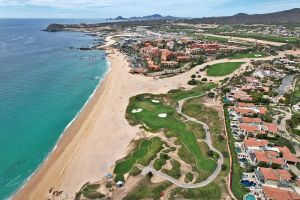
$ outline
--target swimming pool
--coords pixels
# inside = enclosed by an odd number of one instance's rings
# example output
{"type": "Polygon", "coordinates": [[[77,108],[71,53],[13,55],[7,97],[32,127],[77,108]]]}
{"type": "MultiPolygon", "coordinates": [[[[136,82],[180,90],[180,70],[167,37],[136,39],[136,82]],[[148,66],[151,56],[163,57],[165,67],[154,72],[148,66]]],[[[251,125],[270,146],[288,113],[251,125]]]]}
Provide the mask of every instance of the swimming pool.
{"type": "Polygon", "coordinates": [[[243,186],[248,187],[254,186],[257,185],[253,182],[248,180],[241,180],[240,182],[243,186]]]}
{"type": "Polygon", "coordinates": [[[244,195],[244,200],[256,200],[256,197],[252,194],[251,193],[247,194],[245,197],[244,195]]]}
{"type": "Polygon", "coordinates": [[[241,153],[242,152],[240,147],[235,147],[236,154],[237,153],[241,153]]]}

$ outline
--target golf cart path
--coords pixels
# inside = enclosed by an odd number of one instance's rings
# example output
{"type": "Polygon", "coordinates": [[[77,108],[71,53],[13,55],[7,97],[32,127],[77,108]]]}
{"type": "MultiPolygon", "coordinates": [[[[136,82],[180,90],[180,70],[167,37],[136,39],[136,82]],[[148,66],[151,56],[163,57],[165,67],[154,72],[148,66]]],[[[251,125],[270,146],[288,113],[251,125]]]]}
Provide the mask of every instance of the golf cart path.
{"type": "Polygon", "coordinates": [[[212,144],[211,138],[211,134],[209,128],[207,124],[194,118],[188,116],[182,113],[182,107],[184,102],[189,99],[201,97],[206,95],[208,93],[204,93],[206,94],[186,98],[179,101],[178,102],[178,106],[176,109],[177,112],[188,120],[199,124],[202,125],[205,131],[206,135],[205,141],[210,149],[219,155],[219,158],[217,162],[217,166],[213,173],[205,180],[199,183],[183,183],[176,179],[166,174],[156,170],[153,167],[149,166],[143,168],[142,173],[144,175],[150,172],[151,172],[155,175],[176,185],[179,187],[184,188],[198,188],[203,187],[209,184],[210,183],[217,177],[221,170],[221,166],[224,162],[224,160],[223,156],[212,144]]]}

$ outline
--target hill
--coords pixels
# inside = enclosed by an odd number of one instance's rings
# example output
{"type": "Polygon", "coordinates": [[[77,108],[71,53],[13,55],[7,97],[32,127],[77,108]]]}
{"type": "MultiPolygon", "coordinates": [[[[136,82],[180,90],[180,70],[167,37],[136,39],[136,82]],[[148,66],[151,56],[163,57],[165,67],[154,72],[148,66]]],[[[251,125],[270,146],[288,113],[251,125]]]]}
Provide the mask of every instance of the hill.
{"type": "Polygon", "coordinates": [[[300,22],[300,8],[296,8],[288,10],[271,13],[263,14],[255,14],[251,15],[244,13],[239,13],[235,15],[231,16],[217,17],[209,17],[201,18],[187,19],[179,20],[188,23],[205,23],[212,24],[210,23],[225,24],[244,24],[265,23],[271,23],[292,22],[300,22]]]}

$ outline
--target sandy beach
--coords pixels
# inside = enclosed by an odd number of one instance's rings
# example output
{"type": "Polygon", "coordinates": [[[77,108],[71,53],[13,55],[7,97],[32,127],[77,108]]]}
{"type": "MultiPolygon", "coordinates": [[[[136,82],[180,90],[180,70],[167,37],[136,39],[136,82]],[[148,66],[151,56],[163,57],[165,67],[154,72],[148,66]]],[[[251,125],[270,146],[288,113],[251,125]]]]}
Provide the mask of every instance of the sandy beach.
{"type": "MultiPolygon", "coordinates": [[[[177,81],[172,84],[161,85],[158,80],[151,78],[130,74],[128,65],[125,56],[115,50],[108,50],[108,56],[111,66],[111,70],[102,83],[89,103],[77,118],[65,132],[54,151],[25,185],[22,189],[17,192],[13,199],[49,199],[49,189],[53,187],[57,190],[63,191],[62,198],[73,199],[77,191],[88,181],[92,182],[100,180],[109,170],[113,166],[114,162],[122,157],[126,154],[129,143],[139,131],[138,127],[133,127],[129,125],[125,118],[126,109],[130,97],[140,93],[147,92],[158,93],[165,92],[174,87],[177,81]]],[[[112,44],[110,39],[107,44],[112,44]]]]}
{"type": "MultiPolygon", "coordinates": [[[[129,97],[142,93],[164,93],[172,89],[180,87],[188,87],[186,84],[192,74],[208,63],[198,66],[187,72],[173,77],[162,79],[156,79],[128,73],[130,69],[124,55],[113,49],[107,50],[108,56],[111,66],[111,70],[102,83],[91,100],[78,117],[65,132],[54,151],[21,190],[17,192],[13,199],[49,199],[49,189],[54,187],[54,190],[63,191],[60,199],[74,199],[75,195],[87,181],[93,182],[100,180],[111,168],[115,161],[126,155],[130,142],[140,130],[136,127],[130,126],[125,118],[126,108],[129,102],[129,97]]],[[[107,45],[113,43],[112,38],[108,37],[107,45]]],[[[251,59],[240,59],[249,63],[251,59]]],[[[223,62],[222,61],[213,61],[212,63],[223,62]]]]}

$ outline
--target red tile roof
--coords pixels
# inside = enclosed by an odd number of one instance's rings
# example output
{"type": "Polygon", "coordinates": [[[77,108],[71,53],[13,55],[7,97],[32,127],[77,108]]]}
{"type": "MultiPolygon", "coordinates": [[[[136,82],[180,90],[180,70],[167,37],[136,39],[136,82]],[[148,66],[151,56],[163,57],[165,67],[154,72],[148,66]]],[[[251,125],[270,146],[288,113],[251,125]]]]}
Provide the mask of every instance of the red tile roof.
{"type": "Polygon", "coordinates": [[[259,113],[263,115],[265,115],[267,112],[267,108],[265,107],[258,107],[259,113]]]}
{"type": "Polygon", "coordinates": [[[268,164],[276,163],[274,164],[284,165],[285,163],[283,159],[284,158],[276,158],[277,155],[278,157],[278,153],[274,151],[257,151],[253,154],[255,154],[257,161],[261,162],[270,163],[268,164]]]}
{"type": "Polygon", "coordinates": [[[291,153],[291,151],[285,146],[283,147],[277,147],[282,154],[283,155],[283,159],[287,161],[294,162],[296,163],[300,161],[299,160],[296,156],[296,155],[291,153]]]}
{"type": "Polygon", "coordinates": [[[268,199],[277,200],[298,200],[300,199],[300,195],[295,192],[279,188],[275,188],[266,186],[263,186],[263,192],[268,199]]]}
{"type": "Polygon", "coordinates": [[[254,112],[254,110],[253,109],[243,108],[235,108],[235,111],[242,114],[253,114],[254,112]]]}
{"type": "Polygon", "coordinates": [[[270,161],[270,159],[268,155],[263,151],[257,151],[253,154],[255,154],[257,161],[262,162],[269,163],[270,161]]]}
{"type": "Polygon", "coordinates": [[[267,168],[259,167],[259,170],[262,174],[266,180],[271,180],[276,181],[283,180],[290,181],[292,177],[288,170],[281,169],[277,169],[267,168]]]}
{"type": "Polygon", "coordinates": [[[266,127],[268,132],[275,133],[276,133],[278,129],[277,130],[277,125],[273,123],[264,123],[265,127],[266,127]]]}
{"type": "Polygon", "coordinates": [[[260,140],[253,138],[249,138],[244,140],[244,145],[247,147],[261,147],[265,146],[269,144],[269,141],[265,140],[260,140]]]}
{"type": "Polygon", "coordinates": [[[240,123],[240,129],[243,130],[244,130],[249,133],[253,133],[260,130],[258,126],[251,125],[246,123],[242,123],[241,125],[240,123]]]}
{"type": "Polygon", "coordinates": [[[259,118],[253,118],[247,117],[243,117],[242,119],[243,123],[260,123],[263,121],[259,118]]]}
{"type": "Polygon", "coordinates": [[[240,107],[248,107],[249,108],[250,107],[254,107],[256,105],[252,103],[251,103],[237,102],[237,106],[240,107]]]}

